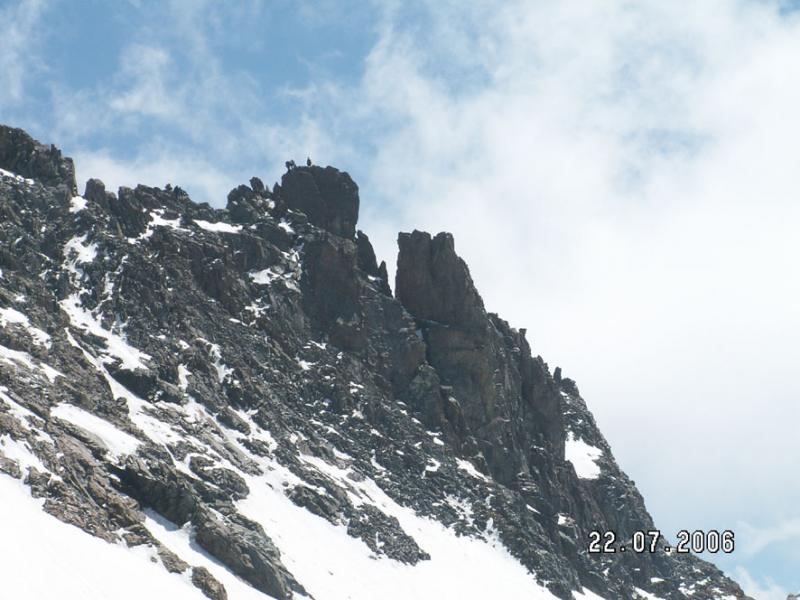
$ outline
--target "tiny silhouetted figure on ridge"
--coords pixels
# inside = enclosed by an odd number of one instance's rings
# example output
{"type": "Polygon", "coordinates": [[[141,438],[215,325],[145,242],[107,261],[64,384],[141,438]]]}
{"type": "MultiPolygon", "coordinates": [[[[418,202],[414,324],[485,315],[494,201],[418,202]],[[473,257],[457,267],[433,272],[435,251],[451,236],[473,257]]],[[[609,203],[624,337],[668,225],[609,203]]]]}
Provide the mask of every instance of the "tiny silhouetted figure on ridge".
{"type": "Polygon", "coordinates": [[[306,165],[309,167],[312,166],[312,162],[310,158],[311,157],[307,157],[306,165]]]}

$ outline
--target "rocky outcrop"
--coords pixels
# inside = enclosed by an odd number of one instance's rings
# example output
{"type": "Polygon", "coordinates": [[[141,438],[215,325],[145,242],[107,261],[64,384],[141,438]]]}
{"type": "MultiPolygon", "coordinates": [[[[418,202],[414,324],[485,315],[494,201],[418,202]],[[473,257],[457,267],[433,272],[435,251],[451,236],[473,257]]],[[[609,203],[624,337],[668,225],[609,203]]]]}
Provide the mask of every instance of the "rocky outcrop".
{"type": "Polygon", "coordinates": [[[331,167],[308,166],[291,168],[282,177],[279,196],[285,202],[289,209],[304,213],[308,218],[309,222],[335,235],[350,239],[354,238],[359,209],[358,188],[348,174],[331,167]]]}
{"type": "Polygon", "coordinates": [[[459,447],[478,449],[473,458],[479,466],[485,464],[496,480],[515,488],[531,475],[531,471],[554,457],[564,457],[564,428],[560,413],[559,392],[542,360],[533,358],[524,335],[512,329],[495,315],[488,315],[475,288],[466,265],[456,254],[452,235],[442,233],[432,238],[427,232],[400,233],[396,289],[397,297],[416,319],[425,339],[428,361],[435,369],[446,391],[443,410],[459,447]]]}
{"type": "Polygon", "coordinates": [[[61,151],[52,145],[44,145],[34,139],[21,129],[0,125],[0,168],[14,173],[20,176],[38,181],[45,186],[56,187],[62,187],[69,195],[77,195],[77,187],[74,166],[72,159],[62,156],[61,151]]]}
{"type": "Polygon", "coordinates": [[[486,314],[483,303],[474,286],[466,265],[455,253],[453,236],[447,233],[441,233],[432,238],[428,233],[416,231],[409,233],[401,233],[398,237],[399,251],[396,276],[396,292],[398,300],[419,320],[433,322],[446,326],[453,326],[478,336],[483,333],[487,325],[486,314]]]}
{"type": "Polygon", "coordinates": [[[228,194],[227,203],[227,209],[233,223],[249,223],[256,222],[270,209],[274,207],[274,203],[270,200],[271,194],[265,187],[262,181],[256,177],[250,179],[250,186],[240,185],[228,194]]]}
{"type": "MultiPolygon", "coordinates": [[[[639,600],[635,587],[664,599],[744,597],[738,586],[705,561],[660,550],[653,554],[588,554],[586,546],[589,530],[616,531],[620,539],[654,525],[635,486],[620,469],[574,382],[533,354],[525,335],[486,309],[450,234],[401,233],[394,297],[367,235],[356,231],[359,191],[348,175],[331,167],[292,167],[270,191],[258,177],[231,191],[224,211],[192,202],[181,188],[140,186],[108,192],[100,180],[89,180],[82,199],[68,197],[71,162],[20,133],[4,129],[0,167],[26,175],[0,177],[0,476],[22,479],[50,514],[104,540],[148,549],[170,573],[181,573],[209,598],[235,597],[215,576],[225,569],[253,588],[277,598],[310,596],[321,578],[303,578],[340,549],[294,538],[317,530],[346,541],[347,552],[363,552],[370,564],[402,563],[404,577],[436,572],[442,553],[425,535],[457,536],[459,548],[501,543],[531,574],[530,585],[566,600],[584,587],[605,598],[639,600]],[[179,529],[214,560],[201,567],[169,545],[154,520],[170,531],[179,529]],[[591,451],[588,474],[568,460],[566,449],[578,441],[591,451]],[[303,523],[302,534],[284,526],[288,518],[303,523]]],[[[323,580],[345,576],[325,571],[323,580]]]]}
{"type": "Polygon", "coordinates": [[[360,299],[362,284],[359,280],[355,270],[357,261],[356,246],[352,241],[324,232],[307,240],[304,246],[303,267],[304,300],[309,314],[315,316],[320,327],[330,335],[337,345],[348,350],[362,349],[366,343],[360,299]]]}
{"type": "Polygon", "coordinates": [[[234,572],[262,592],[280,600],[291,600],[295,593],[306,595],[304,590],[281,564],[280,554],[259,524],[240,515],[234,514],[221,520],[206,510],[201,510],[196,518],[196,541],[203,549],[226,565],[234,572]]]}
{"type": "Polygon", "coordinates": [[[211,574],[205,567],[192,567],[191,581],[197,587],[211,600],[227,600],[228,596],[225,589],[211,574]]]}
{"type": "Polygon", "coordinates": [[[357,255],[357,263],[359,268],[373,281],[377,283],[380,290],[387,295],[391,295],[391,289],[388,282],[388,275],[386,263],[383,261],[378,265],[374,250],[368,237],[363,231],[359,230],[356,237],[357,255]]]}

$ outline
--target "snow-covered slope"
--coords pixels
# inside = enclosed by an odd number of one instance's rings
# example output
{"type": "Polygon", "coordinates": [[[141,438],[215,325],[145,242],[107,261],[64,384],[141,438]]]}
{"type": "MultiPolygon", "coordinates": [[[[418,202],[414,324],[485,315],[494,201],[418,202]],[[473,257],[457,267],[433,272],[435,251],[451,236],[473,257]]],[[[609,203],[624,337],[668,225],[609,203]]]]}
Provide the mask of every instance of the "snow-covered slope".
{"type": "MultiPolygon", "coordinates": [[[[125,544],[110,544],[62,522],[41,510],[42,501],[31,498],[29,487],[3,473],[0,477],[0,497],[2,505],[0,520],[3,542],[0,546],[0,564],[2,568],[2,590],[0,597],[12,599],[34,599],[59,598],[65,600],[140,600],[144,598],[170,598],[176,600],[196,600],[203,597],[187,577],[172,575],[165,570],[151,547],[128,548],[125,544]]],[[[254,593],[251,597],[264,597],[254,593]]]]}
{"type": "Polygon", "coordinates": [[[706,562],[665,552],[662,538],[655,554],[591,554],[587,546],[590,530],[616,531],[621,538],[654,526],[633,483],[621,472],[574,383],[533,355],[524,334],[486,310],[450,235],[401,234],[395,294],[364,233],[355,231],[359,205],[358,189],[348,175],[331,168],[295,167],[270,191],[257,179],[230,192],[226,211],[195,204],[177,187],[123,189],[112,195],[95,179],[78,198],[71,161],[15,129],[0,131],[0,312],[0,566],[0,598],[168,598],[465,599],[606,599],[743,598],[739,587],[706,562]]]}

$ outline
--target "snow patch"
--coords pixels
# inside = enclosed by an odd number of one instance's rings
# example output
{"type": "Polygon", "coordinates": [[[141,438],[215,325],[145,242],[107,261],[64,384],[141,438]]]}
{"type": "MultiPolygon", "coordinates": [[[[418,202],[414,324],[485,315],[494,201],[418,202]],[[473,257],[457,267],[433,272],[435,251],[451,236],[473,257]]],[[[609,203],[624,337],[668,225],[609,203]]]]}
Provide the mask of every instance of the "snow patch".
{"type": "Polygon", "coordinates": [[[578,477],[584,479],[595,479],[599,477],[600,473],[600,467],[596,464],[596,460],[603,454],[602,450],[588,444],[582,440],[575,438],[573,433],[569,431],[565,444],[565,459],[573,464],[575,470],[578,477]]]}
{"type": "Polygon", "coordinates": [[[129,411],[131,421],[144,432],[146,436],[156,443],[164,444],[175,443],[182,440],[182,436],[174,432],[169,425],[148,414],[150,404],[146,402],[110,376],[103,363],[91,354],[76,341],[67,328],[65,332],[69,343],[80,350],[88,362],[93,365],[105,380],[114,398],[122,398],[126,401],[129,411]]]}
{"type": "Polygon", "coordinates": [[[87,204],[87,200],[81,196],[73,196],[70,202],[69,213],[76,213],[86,208],[87,204]]]}
{"type": "MultiPolygon", "coordinates": [[[[129,345],[125,337],[105,329],[92,313],[82,306],[79,293],[74,293],[58,303],[68,316],[72,325],[104,340],[106,347],[106,352],[112,357],[118,359],[123,369],[134,370],[138,368],[148,369],[144,361],[152,359],[149,355],[129,345]]],[[[103,362],[111,362],[110,357],[105,357],[103,362]]]]}
{"type": "Polygon", "coordinates": [[[34,468],[41,472],[50,472],[32,451],[27,442],[15,440],[8,435],[4,435],[0,437],[0,453],[7,458],[17,462],[23,474],[34,468]]]}
{"type": "Polygon", "coordinates": [[[217,373],[219,383],[223,383],[229,376],[233,374],[234,370],[226,366],[222,361],[220,346],[203,340],[210,346],[210,353],[213,360],[213,365],[217,373]]]}
{"type": "Polygon", "coordinates": [[[51,415],[65,420],[97,436],[103,443],[115,459],[127,455],[134,454],[141,442],[129,434],[122,431],[107,421],[74,405],[63,403],[51,408],[51,415]]]}
{"type": "Polygon", "coordinates": [[[254,319],[258,319],[269,309],[269,305],[262,306],[256,301],[245,307],[244,310],[252,313],[254,319]]]}
{"type": "Polygon", "coordinates": [[[0,326],[5,327],[9,325],[20,325],[25,329],[33,340],[35,344],[44,346],[49,349],[51,345],[50,337],[47,333],[40,329],[32,326],[27,316],[12,308],[0,309],[0,326]]]}
{"type": "Polygon", "coordinates": [[[455,510],[468,526],[472,526],[474,521],[472,506],[464,499],[450,494],[448,494],[445,498],[446,503],[455,510]]]}
{"type": "Polygon", "coordinates": [[[176,217],[175,219],[166,219],[163,217],[164,209],[155,209],[150,215],[151,219],[147,229],[153,229],[158,226],[181,230],[180,223],[180,217],[176,217]]]}
{"type": "Polygon", "coordinates": [[[423,474],[423,478],[426,473],[430,473],[437,472],[441,466],[441,462],[440,462],[433,458],[429,458],[428,463],[425,467],[423,474]]]}
{"type": "Polygon", "coordinates": [[[315,366],[316,364],[302,359],[296,358],[298,364],[303,371],[307,371],[311,369],[311,367],[315,366]]]}
{"type": "Polygon", "coordinates": [[[487,477],[476,469],[474,465],[470,462],[462,459],[456,458],[457,466],[460,470],[464,471],[473,477],[482,480],[487,481],[487,477]]]}
{"type": "Polygon", "coordinates": [[[128,243],[135,244],[142,240],[150,238],[157,227],[164,227],[179,231],[189,232],[190,230],[180,227],[180,216],[173,219],[166,219],[162,217],[166,209],[161,209],[156,209],[149,213],[150,220],[145,231],[136,238],[127,238],[128,243]]]}
{"type": "Polygon", "coordinates": [[[19,183],[23,183],[29,185],[34,185],[34,179],[25,178],[22,176],[7,170],[0,168],[0,178],[7,179],[5,178],[11,179],[19,183]]]}
{"type": "Polygon", "coordinates": [[[222,222],[214,222],[214,223],[202,220],[195,219],[194,223],[202,229],[213,232],[230,233],[236,234],[241,232],[243,226],[233,225],[222,222]]]}
{"type": "Polygon", "coordinates": [[[263,285],[267,285],[276,280],[281,278],[281,274],[276,273],[272,269],[269,268],[258,271],[252,271],[248,273],[249,278],[256,284],[263,285]]]}
{"type": "Polygon", "coordinates": [[[181,391],[186,392],[188,387],[188,376],[192,374],[183,363],[178,366],[178,373],[179,387],[181,391]]]}
{"type": "Polygon", "coordinates": [[[72,273],[77,274],[75,267],[80,264],[91,263],[97,258],[97,243],[87,244],[88,233],[82,236],[76,236],[70,239],[64,246],[64,254],[68,261],[68,267],[72,273]]]}
{"type": "Polygon", "coordinates": [[[0,362],[4,362],[16,368],[23,366],[30,370],[39,369],[51,383],[59,376],[64,376],[60,372],[44,363],[36,364],[30,354],[21,351],[13,350],[0,344],[0,362]]]}

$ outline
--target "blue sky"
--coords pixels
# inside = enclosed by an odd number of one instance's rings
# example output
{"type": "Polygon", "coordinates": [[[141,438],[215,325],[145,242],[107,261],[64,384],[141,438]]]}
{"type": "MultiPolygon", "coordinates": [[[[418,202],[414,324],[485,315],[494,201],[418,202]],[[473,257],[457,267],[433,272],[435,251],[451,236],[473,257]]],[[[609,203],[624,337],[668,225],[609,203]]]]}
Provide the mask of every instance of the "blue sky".
{"type": "Polygon", "coordinates": [[[670,536],[681,529],[734,529],[739,543],[736,554],[713,558],[758,598],[783,598],[800,587],[800,486],[797,436],[800,279],[797,274],[800,173],[800,22],[794,1],[720,0],[683,4],[661,1],[569,3],[511,0],[502,3],[278,1],[270,2],[0,0],[0,121],[26,128],[42,141],[55,142],[76,159],[79,178],[100,177],[108,186],[177,183],[198,200],[222,207],[227,191],[255,174],[270,182],[279,179],[285,159],[312,159],[350,171],[362,189],[362,226],[374,241],[378,255],[393,262],[397,230],[451,230],[489,308],[528,330],[533,349],[577,381],[624,469],[636,480],[657,522],[670,536]]]}

